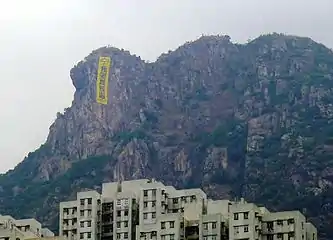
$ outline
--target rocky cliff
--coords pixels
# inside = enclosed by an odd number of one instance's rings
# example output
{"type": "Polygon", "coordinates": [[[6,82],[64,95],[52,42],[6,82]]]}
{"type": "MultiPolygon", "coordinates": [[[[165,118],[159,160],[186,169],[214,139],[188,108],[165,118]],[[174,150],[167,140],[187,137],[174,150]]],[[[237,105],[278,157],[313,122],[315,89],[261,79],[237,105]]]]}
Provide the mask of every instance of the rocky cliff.
{"type": "Polygon", "coordinates": [[[99,190],[101,182],[148,177],[153,177],[178,187],[189,187],[200,186],[213,198],[230,198],[242,196],[259,204],[264,204],[273,210],[299,209],[319,228],[321,239],[332,239],[333,183],[333,77],[333,53],[328,48],[307,38],[277,34],[268,34],[260,37],[244,45],[231,43],[229,36],[205,36],[160,56],[156,62],[148,63],[126,51],[110,47],[104,47],[94,51],[71,70],[70,75],[76,89],[72,106],[66,109],[63,114],[59,113],[49,132],[48,140],[35,152],[31,153],[12,171],[0,176],[0,212],[22,217],[35,216],[53,229],[57,229],[57,209],[59,201],[70,198],[79,190],[90,188],[99,190]],[[109,89],[109,102],[106,106],[95,102],[97,65],[99,56],[111,56],[112,62],[109,89]]]}

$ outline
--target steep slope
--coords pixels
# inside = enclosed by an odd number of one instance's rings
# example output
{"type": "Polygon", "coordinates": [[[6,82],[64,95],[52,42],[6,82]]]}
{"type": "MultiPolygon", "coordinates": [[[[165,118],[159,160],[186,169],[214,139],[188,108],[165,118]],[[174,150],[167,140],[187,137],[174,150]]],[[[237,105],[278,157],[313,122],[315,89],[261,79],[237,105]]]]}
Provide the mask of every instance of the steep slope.
{"type": "Polygon", "coordinates": [[[333,115],[333,53],[324,46],[306,38],[276,34],[271,34],[260,37],[245,45],[233,44],[228,36],[206,36],[163,55],[154,63],[147,63],[126,51],[108,47],[101,48],[93,52],[71,70],[71,77],[76,90],[72,106],[60,114],[50,129],[47,141],[38,151],[29,154],[15,169],[0,177],[0,212],[11,214],[15,216],[36,216],[54,229],[57,225],[57,205],[59,201],[70,198],[78,190],[88,188],[99,189],[101,182],[146,177],[154,177],[166,183],[181,187],[201,186],[212,198],[221,197],[230,198],[241,195],[250,200],[267,205],[272,209],[299,209],[309,216],[319,229],[322,239],[331,239],[333,235],[330,225],[332,221],[333,179],[333,128],[331,123],[333,115]],[[101,105],[95,102],[95,91],[98,56],[110,56],[112,60],[108,105],[101,105]]]}

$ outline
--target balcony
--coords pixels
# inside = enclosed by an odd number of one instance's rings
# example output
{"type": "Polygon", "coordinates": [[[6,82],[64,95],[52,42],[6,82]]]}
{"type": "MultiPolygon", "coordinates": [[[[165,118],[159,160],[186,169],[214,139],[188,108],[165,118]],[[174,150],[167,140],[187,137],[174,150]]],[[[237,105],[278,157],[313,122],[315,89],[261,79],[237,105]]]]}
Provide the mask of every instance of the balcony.
{"type": "Polygon", "coordinates": [[[65,239],[68,240],[76,240],[78,239],[74,236],[65,236],[65,239]]]}
{"type": "Polygon", "coordinates": [[[108,218],[110,219],[106,219],[102,220],[102,225],[109,225],[113,223],[113,221],[114,223],[113,218],[108,218]]]}
{"type": "Polygon", "coordinates": [[[262,230],[263,234],[272,234],[283,233],[294,232],[295,230],[295,226],[294,224],[290,224],[288,225],[274,225],[274,228],[268,228],[264,226],[262,230]]]}
{"type": "Polygon", "coordinates": [[[64,224],[62,228],[63,228],[64,232],[65,231],[71,230],[70,225],[66,225],[64,224]]]}
{"type": "Polygon", "coordinates": [[[75,213],[74,214],[70,213],[66,214],[65,212],[63,215],[63,219],[72,219],[77,217],[75,213]]]}
{"type": "Polygon", "coordinates": [[[87,204],[89,205],[80,205],[80,210],[92,210],[92,204],[87,204]]]}
{"type": "Polygon", "coordinates": [[[113,236],[113,232],[105,232],[103,233],[102,234],[102,238],[105,237],[109,237],[113,236]]]}
{"type": "Polygon", "coordinates": [[[192,234],[194,235],[186,236],[186,240],[199,240],[199,234],[192,234]]]}
{"type": "Polygon", "coordinates": [[[103,208],[102,211],[102,215],[113,213],[113,209],[109,208],[103,208]]]}
{"type": "Polygon", "coordinates": [[[77,225],[78,227],[77,223],[73,223],[75,224],[67,225],[63,225],[63,230],[70,230],[77,229],[77,225]]]}

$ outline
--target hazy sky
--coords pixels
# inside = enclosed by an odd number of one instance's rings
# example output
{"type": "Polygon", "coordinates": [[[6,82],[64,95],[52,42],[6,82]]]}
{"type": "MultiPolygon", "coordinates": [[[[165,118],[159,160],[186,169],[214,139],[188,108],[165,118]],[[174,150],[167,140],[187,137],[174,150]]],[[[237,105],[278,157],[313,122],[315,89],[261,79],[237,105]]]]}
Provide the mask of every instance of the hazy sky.
{"type": "Polygon", "coordinates": [[[68,74],[71,67],[94,49],[109,44],[129,50],[147,60],[153,60],[161,53],[175,48],[188,40],[194,40],[202,34],[227,34],[236,42],[244,42],[263,33],[278,32],[311,37],[333,48],[333,27],[333,0],[28,0],[0,0],[0,105],[1,109],[0,128],[0,172],[4,172],[13,167],[24,158],[27,153],[36,149],[46,139],[49,127],[55,119],[56,114],[71,104],[74,89],[68,74]]]}

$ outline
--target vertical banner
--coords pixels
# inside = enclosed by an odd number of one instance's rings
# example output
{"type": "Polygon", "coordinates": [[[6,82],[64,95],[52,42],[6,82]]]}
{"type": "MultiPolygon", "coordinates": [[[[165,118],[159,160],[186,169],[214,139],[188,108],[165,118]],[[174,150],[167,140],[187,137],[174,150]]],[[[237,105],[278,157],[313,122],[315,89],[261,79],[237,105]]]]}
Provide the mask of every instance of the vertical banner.
{"type": "Polygon", "coordinates": [[[99,59],[96,86],[96,99],[97,103],[104,104],[105,106],[108,102],[108,89],[109,77],[109,73],[111,65],[111,58],[109,57],[100,57],[99,59]]]}

